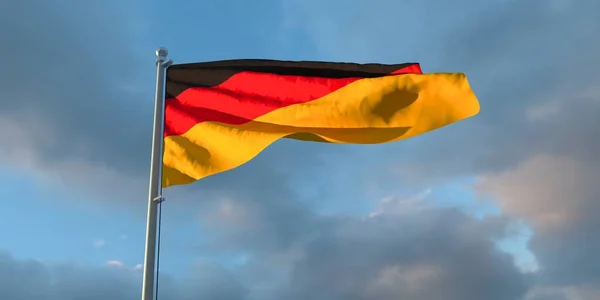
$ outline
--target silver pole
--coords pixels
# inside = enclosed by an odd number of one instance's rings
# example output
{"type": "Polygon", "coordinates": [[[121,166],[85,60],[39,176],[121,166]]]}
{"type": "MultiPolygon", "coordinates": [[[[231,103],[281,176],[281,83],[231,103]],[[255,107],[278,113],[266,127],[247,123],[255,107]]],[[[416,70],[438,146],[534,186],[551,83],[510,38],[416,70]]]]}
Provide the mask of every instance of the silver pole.
{"type": "Polygon", "coordinates": [[[173,62],[167,59],[168,51],[164,48],[160,48],[156,50],[156,80],[155,103],[152,146],[150,169],[149,192],[147,219],[146,238],[143,275],[142,296],[142,300],[154,300],[155,273],[157,238],[157,220],[158,216],[157,211],[158,204],[163,201],[162,194],[162,150],[164,126],[163,121],[164,101],[165,79],[166,68],[173,62]]]}

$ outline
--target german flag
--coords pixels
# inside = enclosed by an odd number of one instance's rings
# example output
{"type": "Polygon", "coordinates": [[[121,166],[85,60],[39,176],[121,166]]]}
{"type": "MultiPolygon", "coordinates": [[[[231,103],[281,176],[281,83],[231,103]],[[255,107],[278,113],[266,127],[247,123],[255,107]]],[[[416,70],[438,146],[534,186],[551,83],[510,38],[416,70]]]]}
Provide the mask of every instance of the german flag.
{"type": "Polygon", "coordinates": [[[333,143],[368,144],[391,142],[425,133],[475,115],[479,112],[479,104],[463,73],[444,73],[422,74],[419,64],[411,63],[390,65],[319,62],[259,60],[229,60],[223,61],[172,65],[167,69],[165,111],[163,171],[163,187],[190,183],[208,176],[235,168],[249,161],[272,143],[281,138],[333,143]]]}

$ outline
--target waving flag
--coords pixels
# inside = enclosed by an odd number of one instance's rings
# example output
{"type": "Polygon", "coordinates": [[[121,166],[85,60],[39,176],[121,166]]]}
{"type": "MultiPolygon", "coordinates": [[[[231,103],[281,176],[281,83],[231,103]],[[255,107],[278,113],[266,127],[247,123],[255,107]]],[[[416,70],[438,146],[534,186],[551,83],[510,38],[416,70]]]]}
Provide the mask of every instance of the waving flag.
{"type": "Polygon", "coordinates": [[[225,61],[172,65],[167,69],[163,157],[163,187],[190,183],[205,177],[235,168],[249,161],[272,143],[281,138],[333,143],[368,144],[391,142],[425,133],[475,115],[479,112],[479,104],[463,73],[443,73],[423,74],[418,64],[412,63],[391,65],[318,62],[298,62],[263,60],[231,60],[225,61]]]}

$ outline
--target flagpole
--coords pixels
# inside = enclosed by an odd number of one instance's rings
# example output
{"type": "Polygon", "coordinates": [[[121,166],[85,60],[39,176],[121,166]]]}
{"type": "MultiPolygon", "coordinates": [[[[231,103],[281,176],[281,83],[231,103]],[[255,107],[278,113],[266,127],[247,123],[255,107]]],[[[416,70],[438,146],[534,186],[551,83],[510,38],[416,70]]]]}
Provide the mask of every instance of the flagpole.
{"type": "Polygon", "coordinates": [[[163,121],[164,105],[165,77],[166,69],[173,62],[167,59],[168,51],[164,48],[160,48],[156,50],[156,80],[155,101],[153,131],[151,159],[150,166],[149,192],[147,218],[145,253],[143,269],[142,300],[154,300],[156,254],[157,243],[157,229],[158,207],[159,203],[163,201],[162,192],[162,150],[164,126],[163,121]]]}

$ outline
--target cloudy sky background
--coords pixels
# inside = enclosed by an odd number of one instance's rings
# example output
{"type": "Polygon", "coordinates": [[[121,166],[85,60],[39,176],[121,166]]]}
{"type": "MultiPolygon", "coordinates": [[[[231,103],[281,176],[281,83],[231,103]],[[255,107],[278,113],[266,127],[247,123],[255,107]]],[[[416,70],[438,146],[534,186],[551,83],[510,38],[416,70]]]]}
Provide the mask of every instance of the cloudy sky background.
{"type": "Polygon", "coordinates": [[[101,1],[11,0],[3,2],[0,11],[0,183],[0,298],[8,300],[138,299],[140,295],[154,83],[154,49],[166,45],[176,63],[235,58],[261,58],[395,63],[418,60],[426,72],[466,72],[483,108],[477,117],[407,141],[388,145],[356,146],[324,145],[280,140],[247,165],[190,185],[165,190],[160,298],[178,300],[198,299],[247,300],[303,299],[526,300],[600,300],[600,239],[599,228],[600,112],[600,3],[596,0],[458,0],[454,1],[358,0],[169,1],[113,0],[101,1]]]}

